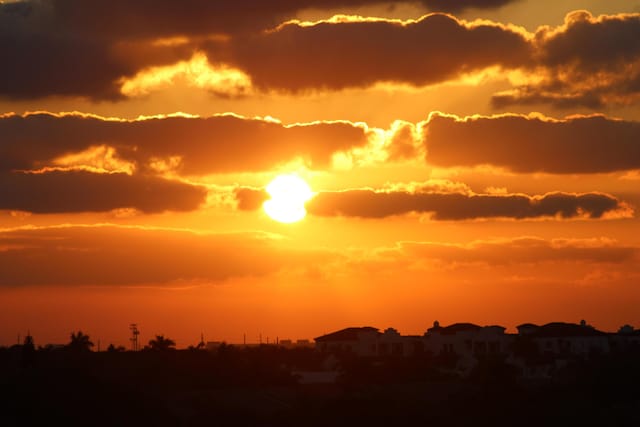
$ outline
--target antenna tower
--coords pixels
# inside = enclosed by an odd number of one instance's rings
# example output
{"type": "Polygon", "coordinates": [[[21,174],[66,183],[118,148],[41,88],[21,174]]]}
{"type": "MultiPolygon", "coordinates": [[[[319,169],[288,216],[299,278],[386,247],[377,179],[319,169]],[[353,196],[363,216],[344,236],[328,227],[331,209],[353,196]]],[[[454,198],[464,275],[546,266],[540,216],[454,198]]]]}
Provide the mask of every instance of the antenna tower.
{"type": "Polygon", "coordinates": [[[129,329],[131,330],[132,336],[130,339],[132,345],[132,349],[133,351],[137,351],[139,350],[138,341],[138,336],[140,333],[137,327],[137,324],[133,323],[129,325],[129,329]]]}

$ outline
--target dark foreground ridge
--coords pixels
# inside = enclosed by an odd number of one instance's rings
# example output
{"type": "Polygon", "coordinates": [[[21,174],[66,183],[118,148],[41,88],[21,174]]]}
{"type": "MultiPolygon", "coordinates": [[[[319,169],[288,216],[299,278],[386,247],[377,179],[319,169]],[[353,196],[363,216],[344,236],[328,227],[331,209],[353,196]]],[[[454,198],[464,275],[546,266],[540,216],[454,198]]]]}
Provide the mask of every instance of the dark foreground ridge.
{"type": "Polygon", "coordinates": [[[520,325],[518,334],[504,334],[504,328],[460,323],[443,327],[437,323],[422,336],[402,336],[392,329],[381,332],[375,328],[349,328],[316,338],[316,347],[279,345],[237,346],[223,344],[212,346],[201,345],[177,351],[172,340],[159,336],[140,352],[111,347],[108,351],[94,352],[88,335],[78,332],[65,347],[36,347],[32,337],[27,336],[23,344],[0,349],[0,426],[60,425],[97,426],[386,426],[411,425],[448,426],[635,426],[640,424],[640,343],[638,331],[626,326],[617,333],[605,333],[583,324],[520,325]]]}

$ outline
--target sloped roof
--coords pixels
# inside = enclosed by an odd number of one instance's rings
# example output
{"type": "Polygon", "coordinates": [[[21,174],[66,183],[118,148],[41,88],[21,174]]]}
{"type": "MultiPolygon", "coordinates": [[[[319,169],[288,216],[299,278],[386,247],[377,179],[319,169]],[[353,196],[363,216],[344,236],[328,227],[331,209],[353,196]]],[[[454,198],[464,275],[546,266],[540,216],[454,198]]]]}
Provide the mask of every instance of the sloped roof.
{"type": "Polygon", "coordinates": [[[559,322],[553,322],[541,326],[529,335],[533,337],[544,338],[567,337],[578,337],[601,336],[606,336],[607,334],[592,327],[587,325],[583,325],[559,322]]]}
{"type": "Polygon", "coordinates": [[[483,327],[470,323],[455,323],[445,327],[439,326],[435,326],[428,329],[428,332],[438,332],[444,335],[451,335],[455,334],[459,332],[469,331],[473,331],[481,329],[483,327]]]}
{"type": "Polygon", "coordinates": [[[316,342],[329,341],[356,341],[361,333],[372,333],[380,334],[379,329],[372,327],[350,327],[341,330],[314,338],[316,342]]]}
{"type": "Polygon", "coordinates": [[[516,327],[517,329],[524,328],[538,328],[539,326],[535,324],[531,323],[524,323],[522,324],[521,324],[516,327]]]}

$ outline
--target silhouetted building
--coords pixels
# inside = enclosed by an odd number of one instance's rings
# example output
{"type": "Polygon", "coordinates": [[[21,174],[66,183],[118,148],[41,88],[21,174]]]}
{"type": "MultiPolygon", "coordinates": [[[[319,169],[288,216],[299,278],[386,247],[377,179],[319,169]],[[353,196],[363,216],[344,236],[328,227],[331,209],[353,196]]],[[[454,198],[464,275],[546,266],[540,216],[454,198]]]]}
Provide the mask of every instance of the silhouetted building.
{"type": "Polygon", "coordinates": [[[459,375],[467,375],[482,359],[494,359],[506,361],[521,369],[521,376],[528,378],[549,378],[560,368],[566,365],[569,360],[580,359],[587,359],[593,355],[609,353],[613,347],[617,349],[626,349],[632,346],[640,346],[640,332],[627,324],[616,333],[607,333],[596,329],[583,321],[578,324],[556,322],[540,325],[525,323],[517,326],[518,334],[507,334],[504,327],[497,325],[482,326],[470,323],[456,323],[443,327],[437,321],[421,336],[401,335],[395,328],[387,328],[384,332],[372,327],[350,327],[315,338],[316,348],[321,351],[329,353],[349,353],[361,357],[408,357],[423,353],[453,361],[449,369],[459,375]]]}
{"type": "Polygon", "coordinates": [[[435,355],[446,354],[454,354],[458,356],[475,358],[490,355],[498,355],[506,353],[512,337],[504,333],[506,328],[497,325],[487,326],[481,326],[469,323],[456,323],[442,328],[436,320],[433,327],[428,329],[424,336],[426,350],[435,355]]]}
{"type": "Polygon", "coordinates": [[[626,350],[632,348],[636,348],[640,349],[640,329],[636,329],[630,325],[623,325],[616,333],[610,335],[610,343],[613,350],[621,351],[626,350]]]}
{"type": "Polygon", "coordinates": [[[522,324],[518,327],[519,333],[531,339],[537,346],[539,353],[549,353],[554,355],[587,357],[593,353],[607,353],[610,351],[609,338],[609,334],[598,330],[582,321],[580,324],[576,324],[559,322],[553,322],[538,327],[522,328],[522,324]]]}
{"type": "Polygon", "coordinates": [[[377,328],[369,327],[351,327],[315,338],[316,347],[322,351],[339,352],[351,352],[359,356],[367,357],[368,356],[377,356],[377,344],[380,333],[377,328]]]}

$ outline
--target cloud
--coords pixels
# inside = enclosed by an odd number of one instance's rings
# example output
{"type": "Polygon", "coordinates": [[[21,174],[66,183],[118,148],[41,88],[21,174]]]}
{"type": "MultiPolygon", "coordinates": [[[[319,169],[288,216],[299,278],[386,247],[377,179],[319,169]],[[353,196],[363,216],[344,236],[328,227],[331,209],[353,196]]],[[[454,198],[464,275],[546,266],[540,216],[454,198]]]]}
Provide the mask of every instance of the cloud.
{"type": "Polygon", "coordinates": [[[540,263],[579,263],[591,266],[623,265],[636,266],[640,256],[640,248],[607,239],[544,239],[536,237],[521,237],[510,239],[474,241],[466,244],[446,244],[434,242],[399,242],[395,247],[379,248],[369,251],[348,251],[343,253],[307,248],[281,237],[264,233],[197,233],[185,230],[104,225],[77,225],[35,228],[31,227],[0,230],[0,286],[7,287],[59,285],[76,286],[147,286],[211,284],[242,277],[259,277],[286,272],[314,271],[318,265],[327,266],[327,272],[338,265],[354,274],[365,273],[375,264],[392,268],[402,265],[437,261],[446,265],[461,264],[482,264],[496,267],[540,263]]]}
{"type": "Polygon", "coordinates": [[[477,116],[464,118],[432,114],[427,123],[425,141],[427,152],[427,160],[429,164],[446,167],[461,166],[474,166],[488,164],[523,173],[542,172],[563,174],[576,173],[603,173],[640,168],[640,123],[606,118],[602,116],[577,116],[559,120],[537,116],[505,115],[490,117],[477,116]]]}
{"type": "Polygon", "coordinates": [[[234,195],[236,200],[238,204],[237,206],[239,210],[243,210],[247,211],[256,210],[260,208],[265,201],[269,200],[270,196],[265,190],[258,189],[245,187],[240,187],[234,190],[234,195]]]}
{"type": "MultiPolygon", "coordinates": [[[[257,90],[270,91],[337,90],[352,87],[367,87],[380,82],[395,82],[417,86],[440,83],[491,67],[520,71],[526,77],[512,89],[493,96],[494,107],[503,108],[513,104],[549,103],[562,108],[581,106],[592,108],[636,103],[640,97],[640,50],[636,41],[640,36],[640,13],[594,16],[585,11],[570,12],[560,27],[541,26],[533,33],[511,26],[486,21],[466,22],[445,14],[433,14],[407,21],[338,16],[328,20],[309,23],[291,21],[299,11],[312,7],[328,13],[337,8],[355,8],[394,2],[373,0],[291,0],[267,1],[147,0],[132,2],[124,0],[29,0],[0,4],[0,55],[9,66],[0,68],[0,96],[12,99],[32,99],[50,96],[86,97],[95,100],[120,100],[146,94],[160,82],[168,84],[180,80],[222,96],[238,96],[257,90]]],[[[436,11],[459,12],[468,8],[497,8],[518,0],[453,1],[437,0],[410,1],[436,11]]]]}
{"type": "MultiPolygon", "coordinates": [[[[75,25],[67,25],[63,17],[66,2],[45,0],[0,4],[0,53],[6,66],[0,68],[0,96],[18,99],[38,98],[52,95],[89,97],[96,99],[118,99],[123,97],[119,90],[119,79],[134,75],[137,70],[148,66],[174,63],[192,52],[188,46],[156,46],[149,44],[130,43],[126,40],[115,40],[99,35],[86,35],[75,25]]],[[[75,2],[86,6],[86,2],[75,2]]],[[[95,6],[100,2],[92,2],[95,6]]]]}
{"type": "Polygon", "coordinates": [[[296,159],[303,159],[310,168],[330,167],[333,153],[365,145],[369,139],[366,127],[348,122],[317,122],[287,126],[273,120],[261,119],[249,119],[229,114],[200,118],[179,116],[133,120],[112,120],[90,115],[37,113],[38,114],[0,116],[0,171],[22,170],[51,166],[58,158],[82,152],[97,146],[108,146],[111,154],[121,161],[133,163],[139,170],[157,169],[159,164],[169,165],[182,174],[195,175],[229,172],[269,170],[275,166],[296,159]]]}
{"type": "Polygon", "coordinates": [[[582,194],[550,193],[543,196],[534,197],[523,195],[478,195],[430,193],[384,192],[377,192],[369,190],[351,190],[343,192],[319,193],[306,207],[311,214],[323,216],[341,216],[367,218],[380,218],[411,213],[431,213],[434,220],[466,220],[496,218],[524,219],[557,217],[565,219],[583,217],[595,219],[600,218],[606,213],[624,210],[622,203],[613,197],[605,194],[591,193],[582,194]]]}
{"type": "Polygon", "coordinates": [[[499,8],[509,4],[516,2],[520,0],[421,0],[421,3],[433,11],[440,11],[445,12],[458,13],[467,9],[490,9],[499,8]]]}
{"type": "MultiPolygon", "coordinates": [[[[0,96],[16,99],[29,99],[54,95],[86,97],[97,100],[114,100],[126,98],[120,90],[123,79],[130,79],[145,68],[168,65],[189,59],[202,41],[212,38],[225,39],[239,35],[255,33],[271,28],[295,16],[299,10],[311,7],[329,11],[337,7],[355,7],[394,2],[374,0],[295,0],[264,1],[250,0],[230,1],[187,0],[178,2],[171,0],[99,0],[88,2],[81,0],[27,0],[0,4],[0,52],[5,63],[12,66],[0,67],[0,96]]],[[[483,2],[482,6],[493,6],[488,2],[483,2]]]]}
{"type": "Polygon", "coordinates": [[[386,251],[380,251],[383,255],[401,258],[408,257],[442,261],[452,263],[482,263],[495,266],[503,266],[515,264],[550,262],[573,262],[607,264],[616,264],[633,263],[640,255],[640,248],[632,246],[623,245],[608,239],[553,239],[549,240],[536,237],[520,237],[511,239],[480,241],[475,241],[468,244],[446,244],[430,242],[401,242],[397,248],[386,251]]]}
{"type": "Polygon", "coordinates": [[[448,15],[431,14],[414,21],[404,21],[377,19],[349,18],[318,22],[312,24],[292,22],[279,26],[276,30],[233,39],[226,43],[215,42],[209,43],[208,58],[228,63],[248,74],[256,87],[265,90],[297,91],[312,89],[328,89],[335,90],[351,87],[366,87],[379,82],[402,82],[418,86],[437,83],[492,66],[517,67],[527,62],[530,55],[528,42],[522,32],[498,24],[484,23],[466,23],[448,15]]]}
{"type": "Polygon", "coordinates": [[[573,11],[566,16],[564,25],[556,28],[542,27],[537,30],[532,41],[535,48],[535,67],[531,69],[532,81],[518,86],[514,89],[495,95],[492,100],[494,106],[500,108],[515,104],[524,104],[549,103],[560,108],[571,108],[579,106],[598,109],[608,105],[625,105],[637,102],[640,98],[640,47],[637,41],[640,37],[640,14],[627,14],[592,16],[588,11],[573,11]]]}
{"type": "Polygon", "coordinates": [[[284,268],[302,267],[333,257],[331,253],[297,249],[288,249],[286,243],[275,236],[258,233],[198,234],[181,230],[156,229],[112,226],[73,226],[0,231],[0,272],[0,286],[61,285],[156,285],[171,283],[212,283],[235,277],[260,276],[277,272],[284,268]]]}
{"type": "Polygon", "coordinates": [[[130,175],[123,173],[94,173],[83,171],[53,171],[45,173],[10,173],[0,174],[0,210],[25,211],[35,213],[55,213],[100,212],[131,208],[147,213],[155,213],[165,211],[186,211],[195,210],[206,201],[207,190],[201,187],[157,177],[142,175],[130,175]]]}
{"type": "MultiPolygon", "coordinates": [[[[625,203],[612,196],[601,193],[588,193],[576,194],[556,192],[538,196],[531,196],[520,194],[490,194],[395,191],[376,191],[369,189],[358,189],[335,192],[319,192],[306,206],[308,213],[318,216],[337,216],[363,218],[382,218],[413,213],[428,214],[435,220],[467,220],[503,218],[514,219],[556,218],[560,219],[583,218],[597,219],[605,217],[628,217],[633,215],[632,209],[625,203]]],[[[259,208],[268,196],[262,189],[240,188],[235,193],[239,210],[254,210],[259,208]]]]}

